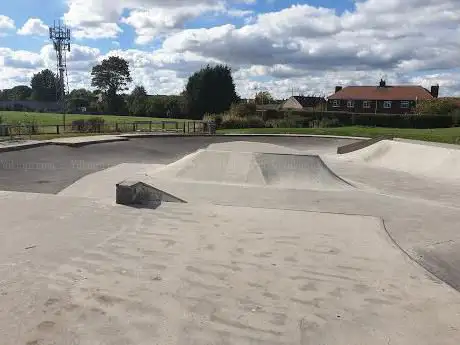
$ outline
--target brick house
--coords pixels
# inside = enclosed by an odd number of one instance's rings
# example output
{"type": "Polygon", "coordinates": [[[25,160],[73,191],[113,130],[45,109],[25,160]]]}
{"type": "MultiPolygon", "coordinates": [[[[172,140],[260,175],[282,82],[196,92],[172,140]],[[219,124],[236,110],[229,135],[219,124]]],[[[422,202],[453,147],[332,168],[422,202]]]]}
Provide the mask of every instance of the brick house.
{"type": "Polygon", "coordinates": [[[326,101],[323,97],[309,96],[292,96],[282,104],[281,109],[286,110],[290,109],[303,110],[312,110],[321,109],[325,108],[326,101]]]}
{"type": "Polygon", "coordinates": [[[335,111],[361,113],[377,113],[398,114],[411,113],[414,109],[418,101],[438,98],[439,92],[439,85],[432,86],[430,91],[420,86],[388,86],[385,81],[381,80],[379,86],[349,86],[344,88],[337,86],[334,94],[328,97],[327,108],[328,111],[335,111]]]}

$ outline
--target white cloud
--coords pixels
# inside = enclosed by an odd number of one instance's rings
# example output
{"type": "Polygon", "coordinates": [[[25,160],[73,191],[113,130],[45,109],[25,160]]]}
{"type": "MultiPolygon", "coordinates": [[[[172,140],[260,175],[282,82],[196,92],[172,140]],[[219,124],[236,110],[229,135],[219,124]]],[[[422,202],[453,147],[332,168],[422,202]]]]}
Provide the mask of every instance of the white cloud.
{"type": "MultiPolygon", "coordinates": [[[[310,5],[297,5],[270,13],[251,13],[249,5],[256,1],[236,0],[67,0],[69,7],[65,17],[81,44],[75,46],[69,56],[69,74],[72,87],[89,86],[91,66],[109,55],[119,55],[130,61],[135,84],[144,84],[150,93],[180,92],[190,74],[209,63],[227,63],[233,68],[238,92],[244,97],[253,95],[256,87],[269,90],[277,97],[288,97],[292,91],[327,95],[333,92],[336,84],[376,84],[382,75],[386,75],[389,83],[415,83],[428,87],[434,83],[440,83],[442,95],[460,93],[460,87],[460,23],[460,2],[456,0],[388,0],[383,7],[381,0],[355,0],[355,9],[339,13],[332,9],[315,7],[310,5]],[[155,43],[156,49],[120,49],[118,44],[112,44],[113,50],[108,52],[84,46],[84,40],[106,38],[118,43],[126,25],[135,29],[137,44],[155,43]],[[241,26],[231,24],[230,16],[241,16],[246,24],[241,26]],[[226,24],[214,27],[209,26],[209,19],[227,20],[226,24]],[[205,28],[197,26],[204,14],[207,20],[205,28]],[[192,19],[195,29],[184,29],[192,19]]],[[[55,59],[52,47],[47,45],[38,54],[27,56],[26,52],[11,52],[2,55],[8,76],[14,68],[29,72],[47,65],[54,69],[55,59]]]]}
{"type": "Polygon", "coordinates": [[[78,39],[89,39],[93,40],[105,38],[113,38],[111,39],[117,38],[119,34],[124,31],[115,23],[101,23],[98,25],[93,27],[89,26],[85,27],[78,27],[73,31],[73,36],[78,39]]]}
{"type": "Polygon", "coordinates": [[[49,30],[47,26],[45,25],[41,19],[35,18],[29,18],[23,26],[23,27],[16,32],[20,35],[28,35],[41,36],[45,36],[49,34],[49,30]]]}
{"type": "Polygon", "coordinates": [[[16,25],[14,24],[14,20],[9,17],[5,16],[0,14],[0,33],[0,35],[2,31],[1,30],[10,30],[16,28],[16,25]]]}
{"type": "Polygon", "coordinates": [[[246,17],[251,15],[255,12],[251,10],[232,9],[231,9],[227,11],[227,13],[228,15],[234,17],[246,17]]]}
{"type": "Polygon", "coordinates": [[[123,23],[130,25],[135,29],[137,34],[136,43],[140,44],[144,44],[148,43],[154,39],[167,33],[174,32],[183,28],[186,22],[203,14],[210,12],[221,11],[225,9],[222,3],[211,4],[199,3],[173,8],[163,7],[157,7],[140,10],[133,10],[127,17],[122,19],[123,23]]]}

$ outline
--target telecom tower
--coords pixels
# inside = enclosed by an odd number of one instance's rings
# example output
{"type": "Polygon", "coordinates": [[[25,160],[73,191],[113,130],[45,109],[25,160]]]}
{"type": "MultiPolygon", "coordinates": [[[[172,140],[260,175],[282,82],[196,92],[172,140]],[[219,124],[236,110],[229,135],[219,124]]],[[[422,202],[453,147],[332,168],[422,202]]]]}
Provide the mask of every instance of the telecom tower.
{"type": "Polygon", "coordinates": [[[64,127],[65,129],[65,99],[66,93],[68,89],[68,82],[66,58],[66,52],[70,52],[71,30],[59,21],[56,24],[56,20],[51,28],[49,26],[49,32],[50,40],[52,40],[57,60],[57,65],[56,69],[58,78],[57,83],[56,92],[56,96],[57,100],[60,105],[63,115],[64,127]]]}

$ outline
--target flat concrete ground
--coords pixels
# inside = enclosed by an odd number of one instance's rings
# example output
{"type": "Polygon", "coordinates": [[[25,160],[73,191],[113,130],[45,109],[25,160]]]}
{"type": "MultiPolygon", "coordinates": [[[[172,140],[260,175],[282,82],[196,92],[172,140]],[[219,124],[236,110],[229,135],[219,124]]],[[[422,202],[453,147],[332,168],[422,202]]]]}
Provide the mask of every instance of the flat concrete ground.
{"type": "Polygon", "coordinates": [[[310,137],[220,137],[168,137],[138,138],[125,142],[118,142],[98,144],[75,148],[63,146],[47,146],[18,151],[0,153],[0,190],[47,193],[57,193],[85,175],[123,163],[143,163],[166,164],[171,163],[185,155],[214,143],[233,141],[243,141],[263,142],[286,146],[296,149],[310,150],[324,153],[335,152],[337,147],[356,141],[349,139],[334,139],[310,137]]]}
{"type": "Polygon", "coordinates": [[[76,148],[50,147],[0,154],[4,164],[0,170],[1,182],[11,190],[41,191],[58,195],[0,191],[0,332],[2,345],[98,344],[117,345],[188,345],[197,344],[280,345],[309,344],[348,345],[460,345],[460,182],[453,179],[433,182],[430,178],[361,163],[347,162],[334,154],[337,147],[351,141],[314,138],[195,137],[191,138],[150,138],[76,148]],[[163,203],[156,209],[119,206],[114,203],[115,183],[125,179],[138,180],[181,198],[188,203],[163,203]],[[331,170],[319,163],[321,158],[289,155],[290,147],[319,155],[331,170]],[[243,140],[247,142],[217,145],[170,164],[185,155],[213,143],[243,140]],[[345,180],[347,188],[330,188],[333,180],[324,177],[334,173],[345,180]],[[304,180],[311,182],[301,189],[296,186],[304,180]],[[251,154],[265,148],[269,154],[251,154]],[[261,141],[287,147],[266,146],[261,141]]]}

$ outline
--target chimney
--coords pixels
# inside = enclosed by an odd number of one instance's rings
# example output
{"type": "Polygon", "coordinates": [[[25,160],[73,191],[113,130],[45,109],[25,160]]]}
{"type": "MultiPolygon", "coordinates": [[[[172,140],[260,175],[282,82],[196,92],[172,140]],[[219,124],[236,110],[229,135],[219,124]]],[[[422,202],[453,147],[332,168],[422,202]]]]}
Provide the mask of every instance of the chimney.
{"type": "Polygon", "coordinates": [[[342,90],[342,86],[336,86],[335,89],[335,93],[336,93],[342,90]]]}
{"type": "Polygon", "coordinates": [[[381,78],[379,86],[383,88],[386,87],[386,82],[383,78],[382,80],[381,78]]]}
{"type": "Polygon", "coordinates": [[[439,94],[439,85],[434,85],[436,86],[431,86],[431,93],[430,91],[431,95],[435,98],[438,98],[439,94]]]}

